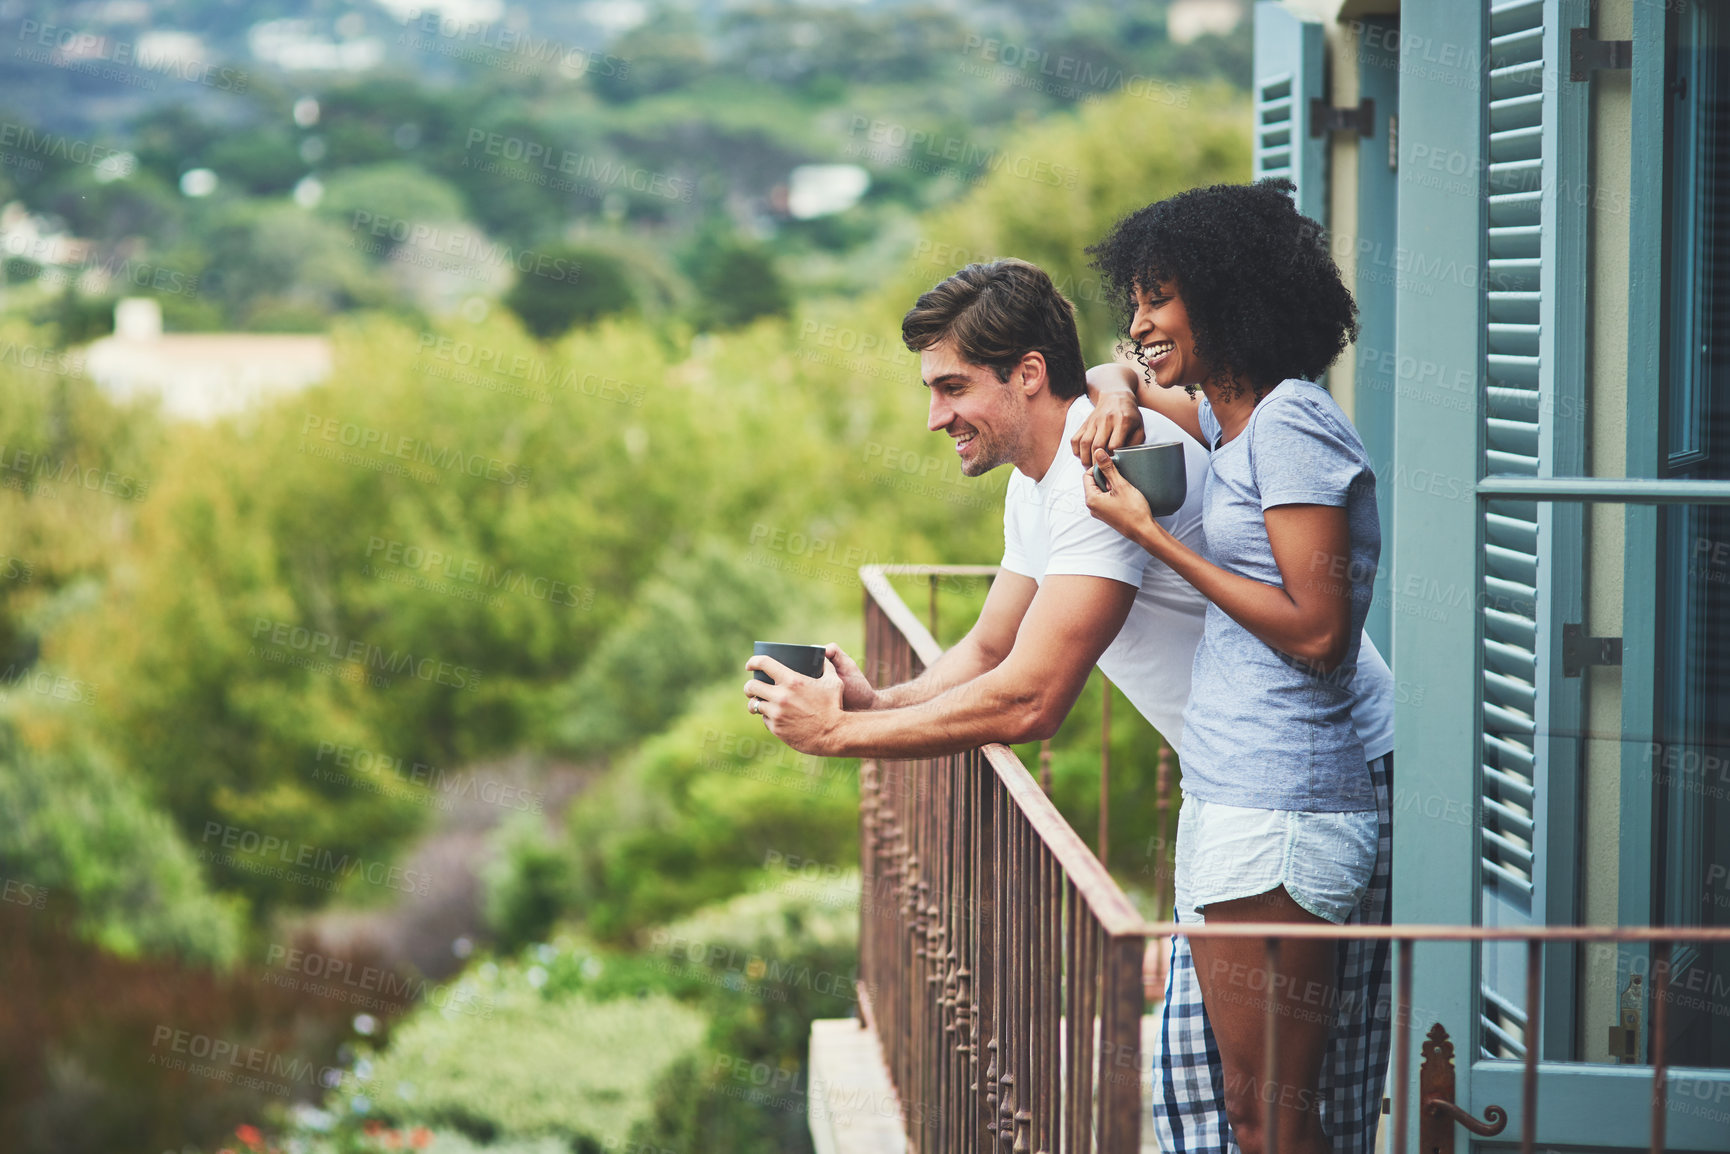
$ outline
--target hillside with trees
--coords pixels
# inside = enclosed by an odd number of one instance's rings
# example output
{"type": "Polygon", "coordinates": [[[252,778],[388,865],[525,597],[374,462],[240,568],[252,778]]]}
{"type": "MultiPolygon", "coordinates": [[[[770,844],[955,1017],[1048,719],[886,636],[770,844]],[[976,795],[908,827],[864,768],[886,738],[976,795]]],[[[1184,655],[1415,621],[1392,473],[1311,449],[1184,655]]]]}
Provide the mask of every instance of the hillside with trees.
{"type": "MultiPolygon", "coordinates": [[[[810,638],[861,650],[857,567],[868,562],[981,563],[1000,557],[1003,472],[965,480],[924,420],[926,398],[898,322],[916,295],[966,261],[1014,254],[1043,264],[1078,304],[1087,355],[1106,358],[1118,333],[1082,251],[1122,214],[1185,186],[1248,177],[1247,103],[1227,82],[1235,40],[1200,46],[1190,72],[1070,99],[959,70],[980,27],[936,10],[769,6],[702,13],[712,36],[625,31],[595,51],[631,65],[572,77],[488,67],[331,79],[316,91],[268,74],[220,107],[158,105],[113,135],[127,172],[42,154],[41,171],[4,170],[4,201],[93,243],[83,271],[12,256],[0,313],[0,975],[15,993],[0,1026],[0,1127],[26,1150],[589,1151],[632,1141],[685,1152],[807,1150],[802,1066],[809,1020],[850,1015],[857,915],[857,765],[792,755],[741,708],[738,689],[753,638],[810,638]],[[172,421],[149,401],[115,401],[88,380],[81,345],[104,331],[117,296],[156,295],[170,330],[327,331],[335,370],[307,390],[212,422],[172,421]],[[783,205],[796,166],[861,163],[871,185],[850,209],[798,220],[783,205]],[[595,197],[532,179],[543,156],[565,157],[615,182],[595,197]],[[251,1086],[195,1060],[218,1041],[275,1072],[251,1086]],[[132,276],[140,266],[185,276],[178,291],[132,276]],[[186,195],[186,172],[215,173],[214,192],[186,195]]],[[[1125,706],[1113,711],[1113,871],[1146,892],[1164,848],[1151,803],[1160,739],[1125,706]]],[[[1095,828],[1101,700],[1096,678],[1053,745],[1054,796],[1078,830],[1095,828]]],[[[1177,55],[1157,28],[1082,11],[1040,41],[1144,75],[1177,55]]],[[[984,585],[954,581],[939,593],[945,643],[976,612],[984,585]]],[[[1004,19],[1057,19],[1010,5],[1004,19]]]]}

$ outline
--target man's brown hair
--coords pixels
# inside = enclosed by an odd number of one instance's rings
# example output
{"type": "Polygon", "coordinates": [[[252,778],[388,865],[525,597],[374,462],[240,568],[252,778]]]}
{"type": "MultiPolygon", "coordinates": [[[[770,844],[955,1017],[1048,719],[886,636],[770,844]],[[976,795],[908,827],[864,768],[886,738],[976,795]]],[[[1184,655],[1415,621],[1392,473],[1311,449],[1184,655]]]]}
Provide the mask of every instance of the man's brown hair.
{"type": "Polygon", "coordinates": [[[992,369],[1000,381],[1007,382],[1011,371],[1028,351],[1037,351],[1045,358],[1052,395],[1066,400],[1086,394],[1085,373],[1072,306],[1040,267],[1023,260],[1008,258],[986,263],[970,264],[920,296],[902,320],[904,345],[917,353],[951,337],[963,360],[992,369]]]}

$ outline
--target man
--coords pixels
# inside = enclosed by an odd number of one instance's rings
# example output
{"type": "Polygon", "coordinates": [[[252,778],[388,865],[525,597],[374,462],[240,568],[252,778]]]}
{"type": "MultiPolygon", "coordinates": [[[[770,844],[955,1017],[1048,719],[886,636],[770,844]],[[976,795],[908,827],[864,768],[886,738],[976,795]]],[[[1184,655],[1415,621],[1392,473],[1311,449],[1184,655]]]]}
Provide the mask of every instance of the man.
{"type": "MultiPolygon", "coordinates": [[[[994,742],[1013,744],[1050,737],[1057,730],[1096,664],[1175,748],[1206,605],[1184,580],[1087,512],[1080,464],[1068,445],[1091,409],[1072,308],[1040,268],[1020,260],[968,266],[922,296],[903,321],[903,340],[921,355],[921,376],[930,393],[928,427],[952,438],[963,474],[975,477],[1006,463],[1015,468],[1005,496],[1005,555],[978,620],[969,633],[916,681],[873,689],[855,662],[835,645],[827,647],[834,672],[819,680],[797,678],[769,658],[753,658],[747,668],[765,670],[778,684],[750,681],[746,690],[771,731],[801,752],[822,756],[904,758],[939,756],[994,742]]],[[[1201,549],[1200,502],[1207,454],[1165,417],[1143,410],[1149,438],[1184,442],[1189,484],[1184,506],[1160,522],[1192,547],[1201,549]]]]}
{"type": "MultiPolygon", "coordinates": [[[[817,756],[910,759],[943,756],[995,742],[1017,744],[1054,735],[1096,664],[1176,751],[1181,752],[1182,720],[1207,603],[1188,582],[1089,513],[1083,495],[1083,467],[1070,446],[1094,407],[1087,394],[1090,376],[1098,389],[1128,387],[1114,367],[1085,373],[1071,306],[1042,270],[1024,261],[1009,259],[966,267],[920,297],[903,321],[903,342],[921,355],[921,377],[930,394],[928,427],[952,438],[964,475],[977,476],[1006,463],[1015,468],[1005,494],[1005,554],[978,620],[968,634],[915,681],[875,689],[850,657],[831,643],[822,679],[802,678],[766,656],[747,662],[776,683],[746,682],[747,706],[777,736],[801,752],[817,756]]],[[[1224,1112],[1224,1076],[1206,1019],[1188,946],[1180,936],[1173,945],[1158,1047],[1155,1122],[1165,1150],[1235,1150],[1224,1112]]],[[[1367,1154],[1374,1137],[1370,1112],[1379,1108],[1386,1037],[1379,1048],[1330,1043],[1323,1112],[1337,1117],[1338,1149],[1367,1154]]],[[[1197,552],[1205,549],[1200,511],[1208,455],[1198,443],[1162,414],[1140,409],[1146,439],[1184,444],[1189,490],[1183,507],[1159,523],[1197,552]]],[[[1362,1013],[1387,1001],[1385,945],[1379,957],[1354,942],[1340,957],[1340,998],[1347,1011],[1362,1013]]],[[[1386,909],[1386,863],[1352,921],[1380,922],[1386,909]]],[[[1363,638],[1359,677],[1391,677],[1367,636],[1363,638]]],[[[1374,757],[1391,750],[1391,723],[1383,734],[1361,735],[1374,757]]]]}

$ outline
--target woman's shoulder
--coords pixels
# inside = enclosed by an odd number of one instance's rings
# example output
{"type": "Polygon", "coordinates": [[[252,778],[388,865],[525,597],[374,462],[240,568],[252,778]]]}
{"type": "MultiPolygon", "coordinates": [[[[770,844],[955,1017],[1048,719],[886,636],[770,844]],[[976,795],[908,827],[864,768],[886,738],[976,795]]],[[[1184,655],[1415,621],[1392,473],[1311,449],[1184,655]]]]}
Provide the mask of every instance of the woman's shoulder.
{"type": "Polygon", "coordinates": [[[1292,378],[1283,381],[1265,394],[1255,407],[1251,422],[1276,424],[1288,428],[1295,427],[1312,435],[1343,442],[1361,450],[1362,442],[1350,420],[1330,393],[1313,382],[1292,378]]]}
{"type": "Polygon", "coordinates": [[[1289,378],[1282,381],[1263,396],[1257,407],[1258,411],[1265,407],[1274,409],[1291,408],[1313,409],[1328,412],[1342,412],[1338,404],[1327,390],[1313,382],[1296,378],[1289,378]]]}

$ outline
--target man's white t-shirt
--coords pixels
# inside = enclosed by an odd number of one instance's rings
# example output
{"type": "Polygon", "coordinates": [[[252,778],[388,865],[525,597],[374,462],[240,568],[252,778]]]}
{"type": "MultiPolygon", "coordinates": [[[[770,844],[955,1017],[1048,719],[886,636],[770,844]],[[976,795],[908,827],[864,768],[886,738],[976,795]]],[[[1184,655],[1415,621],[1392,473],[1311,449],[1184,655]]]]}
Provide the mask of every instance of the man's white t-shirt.
{"type": "MultiPolygon", "coordinates": [[[[1103,577],[1139,588],[1123,628],[1098,660],[1100,669],[1174,749],[1181,751],[1182,713],[1188,699],[1194,653],[1201,638],[1206,602],[1193,586],[1087,510],[1083,482],[1084,467],[1070,448],[1070,441],[1095,406],[1084,396],[1072,401],[1055,458],[1038,483],[1016,468],[1007,486],[1004,520],[1005,550],[1000,567],[1043,583],[1047,576],[1072,575],[1103,577]]],[[[1184,444],[1188,491],[1182,508],[1158,521],[1192,550],[1204,552],[1201,509],[1208,455],[1199,443],[1162,415],[1142,409],[1147,444],[1176,440],[1184,444]]]]}
{"type": "MultiPolygon", "coordinates": [[[[1138,592],[1122,629],[1098,660],[1099,668],[1180,755],[1183,711],[1188,700],[1195,652],[1200,643],[1207,602],[1194,586],[1087,511],[1083,481],[1084,468],[1069,443],[1095,406],[1084,395],[1071,403],[1055,458],[1038,483],[1016,468],[1007,486],[1004,519],[1005,551],[1000,567],[1042,583],[1047,576],[1074,575],[1102,577],[1138,587],[1138,592]]],[[[1352,719],[1369,761],[1393,750],[1393,682],[1390,670],[1366,634],[1361,640],[1352,719]]],[[[1177,512],[1156,520],[1197,554],[1207,554],[1202,522],[1202,498],[1209,457],[1203,446],[1169,419],[1148,409],[1141,410],[1147,444],[1174,440],[1184,445],[1187,477],[1186,501],[1177,512]]]]}

